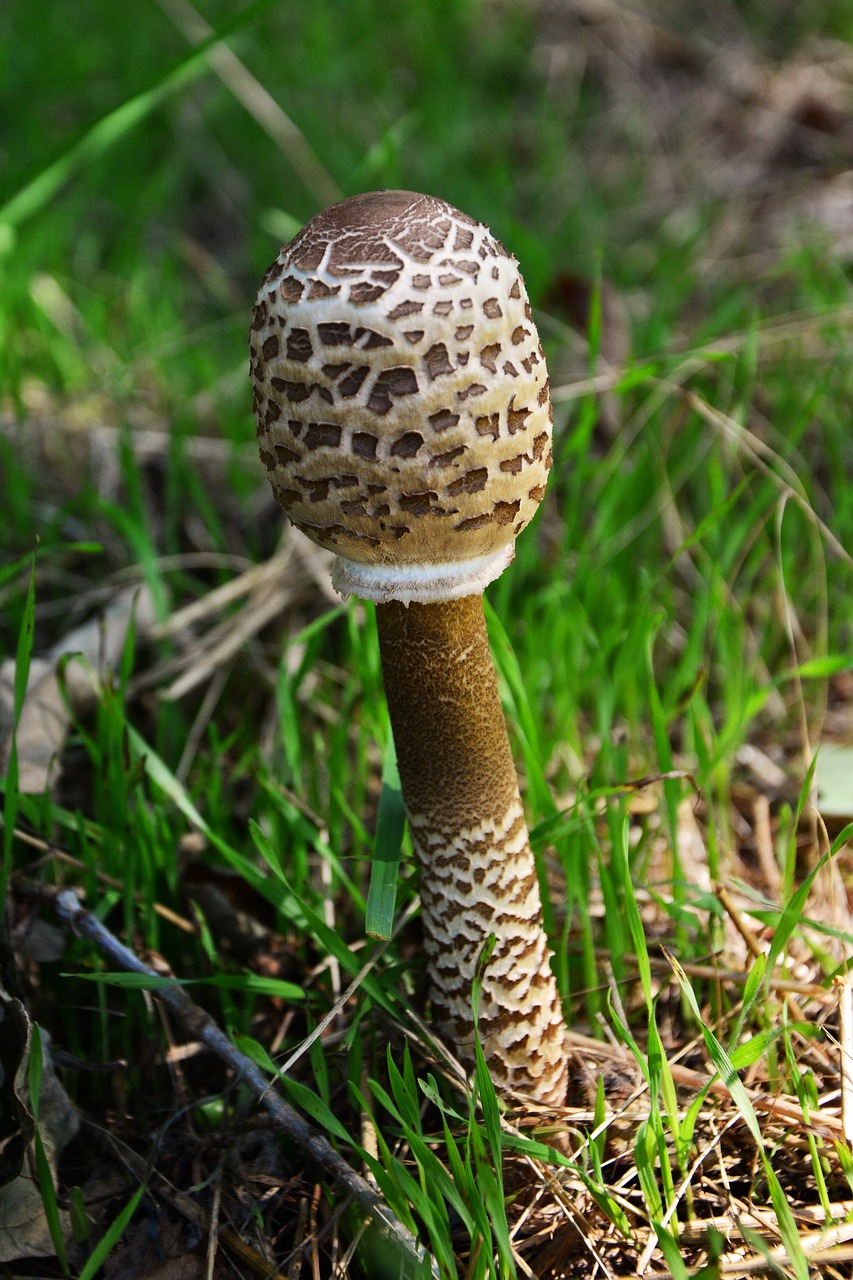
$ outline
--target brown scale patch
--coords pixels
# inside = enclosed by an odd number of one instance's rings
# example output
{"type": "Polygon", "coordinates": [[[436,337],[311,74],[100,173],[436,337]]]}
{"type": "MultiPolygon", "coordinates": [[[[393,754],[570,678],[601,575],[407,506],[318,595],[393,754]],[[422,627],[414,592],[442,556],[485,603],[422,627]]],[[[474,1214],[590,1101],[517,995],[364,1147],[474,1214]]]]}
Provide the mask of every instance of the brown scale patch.
{"type": "Polygon", "coordinates": [[[509,295],[513,300],[518,300],[521,296],[520,284],[518,280],[515,280],[510,288],[509,295]]]}
{"type": "Polygon", "coordinates": [[[534,367],[540,362],[537,354],[533,353],[521,362],[523,367],[528,374],[531,374],[534,367]]]}
{"type": "MultiPolygon", "coordinates": [[[[313,389],[311,384],[282,380],[284,384],[283,388],[284,394],[287,400],[292,403],[300,403],[309,398],[313,389]]],[[[275,386],[275,379],[273,383],[275,386]]]]}
{"type": "Polygon", "coordinates": [[[457,328],[454,336],[456,341],[465,341],[470,337],[474,329],[474,325],[468,325],[457,328]]]}
{"type": "Polygon", "coordinates": [[[294,437],[299,438],[302,432],[304,424],[302,420],[292,418],[288,420],[287,425],[294,437]]]}
{"type": "Polygon", "coordinates": [[[277,489],[276,494],[277,499],[287,512],[295,505],[303,501],[303,496],[301,492],[291,488],[277,489]]]}
{"type": "Polygon", "coordinates": [[[279,444],[274,445],[275,461],[279,464],[287,466],[300,460],[301,455],[286,446],[279,444]]]}
{"type": "Polygon", "coordinates": [[[438,276],[438,282],[441,287],[451,287],[462,282],[462,278],[461,276],[449,273],[446,273],[438,276]]]}
{"type": "Polygon", "coordinates": [[[473,396],[478,396],[485,393],[487,389],[483,384],[477,383],[472,383],[466,388],[456,393],[457,397],[461,402],[473,396]]]}
{"type": "Polygon", "coordinates": [[[550,391],[550,382],[547,378],[539,392],[537,398],[537,403],[541,406],[549,403],[550,391]]]}
{"type": "Polygon", "coordinates": [[[537,460],[542,458],[548,446],[549,437],[547,433],[543,432],[536,436],[533,442],[533,455],[537,460]]]}
{"type": "Polygon", "coordinates": [[[528,495],[531,500],[537,503],[541,502],[544,497],[545,491],[545,485],[538,485],[533,487],[528,491],[528,495]]]}
{"type": "Polygon", "coordinates": [[[378,437],[372,434],[365,432],[354,432],[352,439],[352,450],[354,454],[367,460],[373,461],[376,457],[378,442],[378,437]]]}
{"type": "Polygon", "coordinates": [[[518,369],[509,361],[505,361],[502,367],[504,373],[508,376],[517,377],[519,376],[518,369]]]}
{"type": "Polygon", "coordinates": [[[429,415],[428,420],[430,424],[436,432],[442,432],[456,425],[460,420],[460,415],[453,413],[449,408],[444,408],[429,415]]]}
{"type": "Polygon", "coordinates": [[[407,331],[404,331],[403,335],[405,339],[413,345],[417,344],[424,336],[424,330],[411,330],[407,331]]]}
{"type": "Polygon", "coordinates": [[[363,383],[369,372],[369,366],[364,365],[355,367],[343,378],[338,387],[341,396],[345,398],[350,398],[356,395],[360,390],[363,383]]]}
{"type": "Polygon", "coordinates": [[[309,300],[322,299],[338,295],[341,290],[341,285],[330,285],[323,281],[318,279],[310,279],[308,283],[309,287],[307,296],[309,300]]]}
{"type": "Polygon", "coordinates": [[[447,486],[447,490],[453,497],[463,493],[473,493],[482,491],[485,487],[488,480],[488,468],[474,468],[447,486]]]}
{"type": "Polygon", "coordinates": [[[483,311],[486,316],[491,319],[497,319],[502,317],[503,312],[499,302],[495,296],[486,300],[483,304],[483,311]]]}
{"type": "Polygon", "coordinates": [[[305,446],[310,449],[325,447],[336,448],[340,446],[342,430],[339,425],[325,422],[309,422],[304,441],[305,446]]]}
{"type": "Polygon", "coordinates": [[[412,282],[411,281],[413,287],[420,290],[426,290],[431,288],[432,283],[430,275],[420,274],[413,275],[412,282]]]}
{"type": "Polygon", "coordinates": [[[395,307],[392,311],[388,313],[388,320],[395,321],[410,315],[421,313],[425,303],[412,300],[406,300],[395,307]]]}
{"type": "Polygon", "coordinates": [[[371,350],[380,347],[393,346],[393,340],[390,338],[373,330],[356,329],[355,339],[361,349],[366,350],[371,350]]]}
{"type": "Polygon", "coordinates": [[[267,321],[268,311],[266,302],[259,301],[256,305],[253,311],[252,324],[252,330],[257,331],[264,327],[267,321]]]}
{"type": "Polygon", "coordinates": [[[264,467],[268,471],[272,471],[276,465],[276,458],[271,452],[262,446],[261,445],[259,452],[260,458],[264,467]]]}
{"type": "Polygon", "coordinates": [[[475,426],[479,435],[491,435],[494,440],[498,439],[500,432],[499,417],[499,413],[495,412],[487,416],[483,414],[475,419],[475,426]]]}
{"type": "Polygon", "coordinates": [[[262,290],[271,284],[276,278],[281,268],[280,262],[277,259],[266,271],[261,279],[260,288],[262,290]]]}
{"type": "Polygon", "coordinates": [[[366,305],[379,299],[387,291],[387,286],[383,285],[373,285],[366,282],[361,282],[353,285],[349,293],[350,301],[355,305],[366,305]]]}
{"type": "Polygon", "coordinates": [[[480,361],[481,365],[493,373],[497,373],[496,363],[497,358],[501,351],[501,343],[494,343],[486,345],[480,352],[480,361]]]}
{"type": "Polygon", "coordinates": [[[519,325],[513,331],[511,337],[511,341],[513,345],[518,345],[523,342],[526,338],[530,336],[530,331],[523,326],[519,325]]]}
{"type": "Polygon", "coordinates": [[[510,436],[526,429],[526,420],[530,415],[531,411],[527,407],[515,408],[513,396],[507,411],[507,422],[510,436]]]}
{"type": "Polygon", "coordinates": [[[309,361],[313,353],[313,347],[310,334],[306,328],[293,328],[287,336],[287,342],[286,346],[288,358],[296,362],[303,363],[309,361]]]}
{"type": "Polygon", "coordinates": [[[322,343],[327,346],[354,346],[354,338],[348,322],[324,322],[317,325],[317,331],[322,343]]]}
{"type": "Polygon", "coordinates": [[[452,310],[454,305],[452,301],[447,300],[436,303],[433,308],[433,314],[441,316],[448,316],[452,310]]]}
{"type": "Polygon", "coordinates": [[[410,458],[415,456],[424,443],[424,438],[420,433],[414,431],[406,433],[395,441],[391,446],[390,455],[397,457],[410,458]]]}
{"type": "Polygon", "coordinates": [[[471,248],[474,239],[473,232],[457,226],[453,247],[454,253],[471,248]]]}
{"type": "Polygon", "coordinates": [[[503,472],[515,475],[519,474],[526,459],[526,455],[521,454],[513,458],[502,460],[499,465],[499,469],[503,472]]]}
{"type": "Polygon", "coordinates": [[[437,508],[433,507],[433,503],[438,501],[438,496],[435,491],[428,490],[414,493],[401,495],[398,500],[400,508],[410,514],[417,516],[423,516],[435,511],[437,508]]]}
{"type": "Polygon", "coordinates": [[[424,358],[430,378],[433,380],[453,373],[453,369],[445,343],[436,343],[425,353],[424,358]]]}
{"type": "Polygon", "coordinates": [[[374,270],[371,274],[374,280],[390,285],[394,283],[399,279],[400,271],[395,269],[389,270],[374,270]]]}
{"type": "Polygon", "coordinates": [[[268,361],[274,359],[279,355],[280,345],[279,339],[277,335],[272,335],[266,339],[262,347],[262,354],[264,359],[268,361]]]}
{"type": "Polygon", "coordinates": [[[434,456],[430,461],[430,466],[445,468],[452,465],[455,460],[467,451],[467,446],[461,445],[444,453],[434,456]]]}
{"type": "Polygon", "coordinates": [[[407,366],[400,366],[384,370],[377,379],[370,394],[367,404],[368,409],[381,416],[387,413],[393,405],[395,398],[411,395],[418,391],[418,383],[414,370],[407,366]]]}
{"type": "Polygon", "coordinates": [[[495,503],[493,513],[493,517],[496,523],[501,524],[511,524],[519,512],[521,501],[519,498],[512,502],[502,501],[495,503]]]}
{"type": "Polygon", "coordinates": [[[529,301],[525,301],[524,307],[524,311],[525,317],[528,321],[533,322],[533,314],[531,306],[529,301]]]}
{"type": "Polygon", "coordinates": [[[473,306],[473,300],[470,298],[463,298],[460,303],[461,308],[465,310],[470,310],[473,306]]]}
{"type": "Polygon", "coordinates": [[[268,401],[264,415],[264,422],[265,426],[269,426],[273,422],[278,420],[281,416],[281,409],[273,400],[268,401]]]}
{"type": "Polygon", "coordinates": [[[307,493],[307,500],[312,503],[324,501],[328,499],[330,481],[329,478],[317,479],[307,478],[297,475],[294,478],[297,482],[305,486],[307,493]]]}
{"type": "Polygon", "coordinates": [[[362,500],[341,500],[340,505],[341,512],[348,515],[364,516],[368,516],[369,513],[362,500]]]}
{"type": "Polygon", "coordinates": [[[289,302],[298,302],[305,292],[305,284],[294,275],[286,275],[279,286],[284,301],[289,302]]]}
{"type": "Polygon", "coordinates": [[[363,533],[356,533],[339,523],[322,525],[300,520],[299,527],[310,538],[324,546],[326,542],[337,542],[343,535],[374,548],[378,547],[381,543],[381,538],[363,533]]]}
{"type": "Polygon", "coordinates": [[[469,259],[462,258],[460,259],[452,259],[446,264],[455,270],[466,275],[477,276],[480,269],[480,264],[469,259]]]}

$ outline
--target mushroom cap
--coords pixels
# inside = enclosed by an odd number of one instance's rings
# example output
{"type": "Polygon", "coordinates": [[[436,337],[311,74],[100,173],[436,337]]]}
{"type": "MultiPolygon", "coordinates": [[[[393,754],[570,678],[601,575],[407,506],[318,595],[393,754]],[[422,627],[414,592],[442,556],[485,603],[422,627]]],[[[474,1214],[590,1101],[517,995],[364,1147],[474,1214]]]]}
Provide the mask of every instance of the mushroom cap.
{"type": "Polygon", "coordinates": [[[551,456],[551,409],[545,360],[517,262],[485,226],[437,198],[404,191],[379,191],[349,198],[315,215],[281,253],[262,280],[252,322],[250,367],[261,456],[277,499],[293,523],[316,542],[338,554],[333,580],[339,591],[375,600],[432,601],[479,593],[513,559],[515,538],[532,517],[544,493],[551,456]]]}

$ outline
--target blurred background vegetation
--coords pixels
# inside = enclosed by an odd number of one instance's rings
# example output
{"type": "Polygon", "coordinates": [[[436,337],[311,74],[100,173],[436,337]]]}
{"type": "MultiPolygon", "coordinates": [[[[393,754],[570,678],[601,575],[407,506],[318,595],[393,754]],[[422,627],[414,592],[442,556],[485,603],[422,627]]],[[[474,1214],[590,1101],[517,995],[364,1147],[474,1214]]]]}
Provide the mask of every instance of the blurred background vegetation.
{"type": "MultiPolygon", "coordinates": [[[[339,956],[300,913],[305,902],[359,949],[386,724],[371,613],[324,596],[321,569],[296,555],[283,596],[251,573],[289,543],[256,455],[247,374],[247,325],[259,278],[280,247],[318,207],[360,190],[398,186],[437,194],[487,223],[521,261],[548,354],[555,400],[555,467],[547,500],[511,571],[490,591],[492,632],[537,847],[555,902],[550,919],[569,1022],[599,1037],[609,977],[635,973],[624,907],[629,863],[652,931],[695,959],[732,940],[702,870],[751,886],[744,909],[758,929],[827,846],[815,823],[798,823],[797,802],[817,742],[852,740],[851,621],[853,324],[853,12],[848,0],[361,0],[357,3],[143,1],[130,7],[84,0],[71,7],[6,0],[0,25],[0,658],[15,655],[36,539],[35,652],[49,650],[130,582],[150,592],[151,616],[122,650],[97,700],[52,746],[51,784],[4,810],[41,849],[40,878],[79,881],[118,931],[161,950],[179,971],[228,977],[214,1011],[228,1025],[296,1044],[340,992],[339,956]],[[263,963],[309,992],[292,1027],[239,987],[241,959],[203,918],[200,883],[225,861],[256,883],[277,857],[293,898],[266,877],[263,922],[277,931],[263,963]],[[753,817],[765,800],[780,883],[768,885],[753,817]],[[657,773],[670,776],[637,801],[624,784],[657,773]],[[172,926],[159,907],[190,915],[190,930],[172,926]],[[684,814],[702,852],[690,863],[684,814]],[[214,595],[247,574],[239,596],[214,595]]],[[[162,1029],[138,992],[96,996],[46,961],[25,974],[33,1009],[78,1057],[132,1058],[139,1039],[159,1047],[162,1029]]],[[[375,990],[348,1023],[343,1053],[314,1044],[306,1079],[345,1116],[363,1068],[380,1071],[387,1035],[369,1020],[375,990]]],[[[851,936],[843,888],[812,905],[824,932],[806,948],[817,981],[829,981],[851,936]]],[[[174,1100],[152,1047],[141,1077],[110,1084],[110,1104],[125,1126],[174,1100]]],[[[381,982],[411,995],[412,943],[401,943],[384,958],[381,982]]],[[[32,846],[8,838],[15,875],[32,875],[32,846]]],[[[83,1104],[98,1105],[100,1088],[82,1076],[74,1083],[83,1104]]],[[[61,965],[98,968],[78,942],[61,965]]],[[[716,1016],[729,1006],[713,983],[705,993],[716,1016]]]]}

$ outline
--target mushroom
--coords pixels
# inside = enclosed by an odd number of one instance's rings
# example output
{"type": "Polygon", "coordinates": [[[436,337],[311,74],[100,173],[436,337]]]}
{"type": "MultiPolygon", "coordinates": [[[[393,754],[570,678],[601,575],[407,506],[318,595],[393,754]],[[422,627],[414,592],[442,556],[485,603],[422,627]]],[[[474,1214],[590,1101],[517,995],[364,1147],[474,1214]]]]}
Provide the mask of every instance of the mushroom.
{"type": "Polygon", "coordinates": [[[522,1093],[542,1104],[563,1105],[567,1086],[566,1033],[542,920],[540,892],[485,627],[482,592],[514,558],[514,539],[532,518],[544,492],[551,459],[551,414],[546,364],[517,262],[483,225],[441,200],[405,191],[379,191],[349,198],[317,214],[282,252],[263,278],[252,322],[250,363],[260,452],[276,497],[295,526],[336,555],[332,581],[339,593],[375,601],[383,674],[404,797],[418,867],[433,1020],[467,1064],[473,1060],[472,982],[480,953],[492,934],[496,943],[483,980],[477,1031],[497,1089],[522,1093]]]}

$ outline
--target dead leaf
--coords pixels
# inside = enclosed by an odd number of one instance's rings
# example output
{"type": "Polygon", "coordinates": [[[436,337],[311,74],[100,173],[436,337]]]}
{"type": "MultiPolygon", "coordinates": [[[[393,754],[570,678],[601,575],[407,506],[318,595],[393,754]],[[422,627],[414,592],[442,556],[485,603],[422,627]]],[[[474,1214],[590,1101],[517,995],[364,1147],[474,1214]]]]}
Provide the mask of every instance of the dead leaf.
{"type": "MultiPolygon", "coordinates": [[[[28,1105],[29,1096],[28,1077],[32,1026],[22,1002],[10,996],[0,986],[0,1263],[27,1257],[53,1256],[55,1252],[45,1213],[35,1165],[35,1124],[28,1105]]],[[[54,1180],[58,1155],[76,1133],[79,1126],[78,1116],[54,1072],[46,1035],[42,1031],[43,1071],[39,1102],[39,1130],[54,1180]]],[[[60,1218],[64,1225],[65,1214],[60,1211],[60,1218]]]]}
{"type": "MultiPolygon", "coordinates": [[[[71,722],[72,711],[85,711],[96,699],[101,678],[118,667],[132,617],[138,634],[144,634],[154,622],[155,615],[153,599],[148,588],[143,586],[117,596],[102,614],[72,631],[45,654],[32,658],[26,693],[16,733],[20,791],[26,793],[40,793],[56,782],[57,774],[52,769],[60,754],[71,722]],[[60,678],[59,669],[63,659],[67,659],[60,678]]],[[[0,665],[0,769],[6,769],[11,742],[15,662],[7,658],[0,665]]]]}
{"type": "Polygon", "coordinates": [[[845,823],[853,820],[853,746],[834,743],[824,743],[820,749],[816,769],[816,777],[818,792],[817,807],[824,819],[837,819],[845,823]]]}

